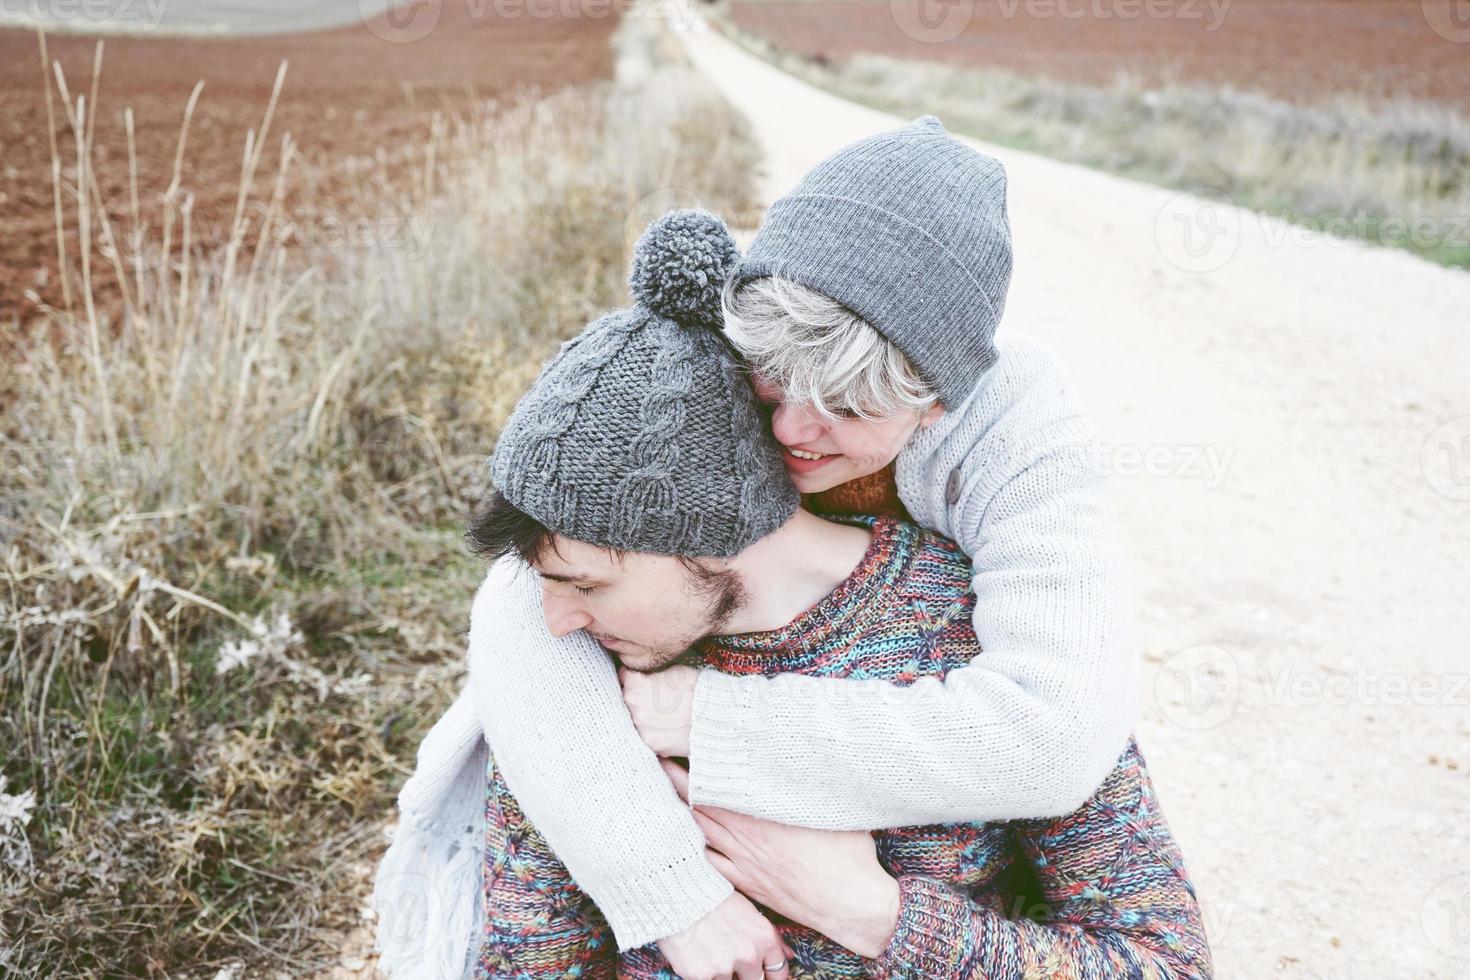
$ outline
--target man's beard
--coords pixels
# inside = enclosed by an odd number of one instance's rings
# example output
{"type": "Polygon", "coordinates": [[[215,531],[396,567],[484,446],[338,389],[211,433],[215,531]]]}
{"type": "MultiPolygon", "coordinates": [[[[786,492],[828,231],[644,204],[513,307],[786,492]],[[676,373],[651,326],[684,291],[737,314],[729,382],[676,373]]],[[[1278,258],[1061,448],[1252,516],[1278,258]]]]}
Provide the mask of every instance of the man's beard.
{"type": "Polygon", "coordinates": [[[738,574],[734,570],[713,571],[702,569],[693,578],[696,594],[707,599],[709,604],[706,614],[707,623],[699,638],[716,633],[727,624],[734,614],[747,603],[748,595],[738,574]]]}
{"type": "Polygon", "coordinates": [[[658,647],[643,647],[637,654],[639,662],[637,666],[627,663],[620,654],[619,659],[628,669],[641,673],[652,673],[670,665],[682,657],[700,640],[719,631],[748,600],[748,595],[737,573],[732,570],[713,571],[691,563],[689,580],[694,596],[705,600],[706,606],[702,619],[704,624],[692,635],[665,642],[658,647]]]}

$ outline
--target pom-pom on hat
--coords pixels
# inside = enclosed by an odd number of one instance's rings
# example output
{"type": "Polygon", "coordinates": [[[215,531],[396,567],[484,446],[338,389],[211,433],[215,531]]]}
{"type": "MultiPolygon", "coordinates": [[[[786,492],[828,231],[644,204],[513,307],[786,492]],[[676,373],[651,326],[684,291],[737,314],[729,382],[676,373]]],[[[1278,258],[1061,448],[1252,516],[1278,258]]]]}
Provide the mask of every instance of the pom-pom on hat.
{"type": "Polygon", "coordinates": [[[650,224],[635,245],[629,284],[633,299],[655,313],[682,323],[719,329],[722,324],[720,298],[722,286],[740,258],[726,223],[705,209],[678,209],[668,212],[650,224]]]}
{"type": "Polygon", "coordinates": [[[635,304],[603,315],[558,350],[517,405],[491,458],[491,479],[509,501],[556,534],[605,547],[690,557],[731,557],[786,522],[800,503],[738,358],[721,333],[720,292],[740,256],[722,219],[704,209],[677,209],[653,221],[636,243],[629,283],[635,304]]]}

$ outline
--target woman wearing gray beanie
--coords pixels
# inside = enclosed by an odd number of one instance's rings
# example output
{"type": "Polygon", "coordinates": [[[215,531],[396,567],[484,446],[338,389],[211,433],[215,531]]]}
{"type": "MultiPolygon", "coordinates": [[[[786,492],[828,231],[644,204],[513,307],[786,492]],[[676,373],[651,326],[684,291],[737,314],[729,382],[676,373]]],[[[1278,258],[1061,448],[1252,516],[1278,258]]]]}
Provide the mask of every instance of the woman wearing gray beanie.
{"type": "MultiPolygon", "coordinates": [[[[810,510],[900,514],[955,539],[974,560],[974,630],[986,654],[944,678],[869,694],[862,681],[802,676],[736,676],[675,666],[653,675],[616,673],[606,652],[582,630],[555,639],[544,631],[479,628],[482,623],[509,623],[539,585],[531,575],[476,596],[470,654],[471,686],[425,741],[416,773],[400,795],[400,833],[418,834],[420,852],[472,869],[483,823],[485,740],[504,769],[524,776],[513,788],[523,809],[610,923],[621,951],[655,941],[685,977],[733,975],[727,956],[732,888],[705,858],[705,840],[669,787],[655,754],[690,758],[689,804],[731,809],[781,823],[833,830],[1048,817],[1069,813],[1090,796],[1117,761],[1135,721],[1137,672],[1126,567],[1109,518],[1097,442],[1056,359],[1030,340],[995,342],[1012,268],[1001,164],[950,137],[932,115],[858,142],[820,163],[793,192],[772,205],[751,247],[721,285],[726,335],[746,360],[790,476],[810,510]]],[[[453,954],[425,969],[425,957],[401,946],[382,963],[392,975],[459,976],[453,954]]]]}

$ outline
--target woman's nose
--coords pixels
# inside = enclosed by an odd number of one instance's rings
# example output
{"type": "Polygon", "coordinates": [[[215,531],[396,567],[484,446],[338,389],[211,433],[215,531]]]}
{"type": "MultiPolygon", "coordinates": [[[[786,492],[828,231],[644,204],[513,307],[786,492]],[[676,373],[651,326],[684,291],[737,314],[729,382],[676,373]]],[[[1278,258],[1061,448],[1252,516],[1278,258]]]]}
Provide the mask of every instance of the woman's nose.
{"type": "Polygon", "coordinates": [[[548,630],[553,637],[561,637],[588,626],[592,621],[590,615],[580,609],[574,600],[559,595],[543,587],[543,611],[548,630]]]}
{"type": "Polygon", "coordinates": [[[812,407],[783,403],[775,409],[772,418],[772,431],[778,441],[787,446],[796,446],[813,441],[820,437],[823,431],[819,413],[812,407]]]}

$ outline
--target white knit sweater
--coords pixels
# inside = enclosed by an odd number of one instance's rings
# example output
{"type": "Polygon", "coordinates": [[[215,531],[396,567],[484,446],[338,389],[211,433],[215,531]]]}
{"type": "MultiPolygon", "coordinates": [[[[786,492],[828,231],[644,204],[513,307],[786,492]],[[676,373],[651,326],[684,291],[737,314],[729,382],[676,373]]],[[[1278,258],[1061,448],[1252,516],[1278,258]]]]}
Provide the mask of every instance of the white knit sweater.
{"type": "MultiPolygon", "coordinates": [[[[814,828],[849,829],[1061,815],[1079,807],[1112,768],[1132,728],[1137,704],[1137,665],[1127,571],[1110,519],[1097,436],[1076,405],[1061,363],[1034,341],[1011,338],[965,404],[914,435],[897,458],[898,494],[916,521],[957,540],[974,562],[974,628],[985,654],[962,669],[901,688],[877,681],[785,675],[769,678],[700,672],[691,739],[691,800],[814,828]]],[[[539,579],[522,563],[504,559],[491,569],[473,602],[469,643],[469,685],[420,747],[417,769],[400,794],[400,828],[379,870],[376,894],[382,967],[392,976],[445,978],[467,975],[480,927],[487,741],[523,810],[609,921],[622,951],[674,934],[713,910],[733,889],[703,858],[703,836],[630,721],[610,657],[584,632],[552,639],[542,617],[539,579]]]]}

